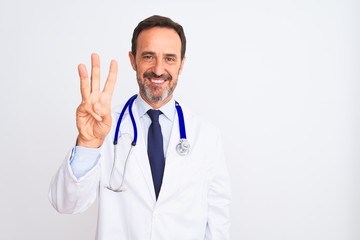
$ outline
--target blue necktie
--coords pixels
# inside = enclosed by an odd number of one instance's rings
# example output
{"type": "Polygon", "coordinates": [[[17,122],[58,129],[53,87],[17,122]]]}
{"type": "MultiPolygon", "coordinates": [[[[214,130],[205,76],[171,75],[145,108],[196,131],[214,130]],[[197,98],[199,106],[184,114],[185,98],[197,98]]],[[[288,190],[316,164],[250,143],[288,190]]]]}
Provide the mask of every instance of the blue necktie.
{"type": "Polygon", "coordinates": [[[161,129],[159,122],[159,116],[162,112],[159,110],[153,110],[151,109],[147,112],[150,117],[152,122],[149,128],[148,133],[148,155],[151,169],[156,198],[157,199],[161,188],[164,170],[165,162],[163,146],[163,139],[161,129]]]}

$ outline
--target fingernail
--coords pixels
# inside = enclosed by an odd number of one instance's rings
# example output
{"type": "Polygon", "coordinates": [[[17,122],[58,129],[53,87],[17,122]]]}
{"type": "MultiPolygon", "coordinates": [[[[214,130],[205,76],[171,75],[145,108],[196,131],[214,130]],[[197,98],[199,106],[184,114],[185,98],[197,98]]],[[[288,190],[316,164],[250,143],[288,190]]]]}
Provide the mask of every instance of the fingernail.
{"type": "Polygon", "coordinates": [[[102,121],[102,117],[98,115],[96,115],[96,120],[100,122],[102,121]]]}

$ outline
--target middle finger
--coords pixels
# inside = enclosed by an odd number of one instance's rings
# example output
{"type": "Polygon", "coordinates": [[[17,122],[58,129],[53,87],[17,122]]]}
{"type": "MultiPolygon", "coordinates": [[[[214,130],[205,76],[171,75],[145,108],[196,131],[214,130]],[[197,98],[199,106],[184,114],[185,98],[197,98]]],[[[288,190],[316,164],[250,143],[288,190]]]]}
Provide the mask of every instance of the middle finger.
{"type": "Polygon", "coordinates": [[[100,90],[100,58],[98,54],[94,53],[91,56],[91,62],[92,66],[91,73],[91,92],[99,92],[100,90]]]}

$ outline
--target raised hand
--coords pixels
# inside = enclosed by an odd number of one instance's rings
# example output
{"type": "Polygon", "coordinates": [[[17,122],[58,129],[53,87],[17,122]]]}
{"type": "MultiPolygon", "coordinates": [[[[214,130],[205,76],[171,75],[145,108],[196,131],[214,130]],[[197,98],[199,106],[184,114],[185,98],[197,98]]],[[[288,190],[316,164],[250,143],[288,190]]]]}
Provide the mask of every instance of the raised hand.
{"type": "Polygon", "coordinates": [[[77,145],[92,148],[97,148],[101,146],[106,136],[110,130],[112,121],[111,114],[111,101],[116,82],[118,69],[117,62],[114,60],[111,61],[108,76],[102,92],[100,90],[100,57],[94,53],[91,56],[91,73],[90,86],[89,83],[89,79],[86,67],[84,64],[79,64],[78,69],[80,80],[80,85],[82,100],[81,104],[78,107],[76,113],[76,122],[78,130],[78,134],[77,145]]]}

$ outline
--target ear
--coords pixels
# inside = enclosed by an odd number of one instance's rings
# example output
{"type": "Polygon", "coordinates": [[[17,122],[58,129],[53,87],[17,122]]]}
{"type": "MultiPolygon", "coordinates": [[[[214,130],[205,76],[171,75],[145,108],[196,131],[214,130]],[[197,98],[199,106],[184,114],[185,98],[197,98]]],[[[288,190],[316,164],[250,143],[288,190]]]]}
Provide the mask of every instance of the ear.
{"type": "Polygon", "coordinates": [[[183,67],[183,66],[185,62],[186,57],[185,57],[181,60],[181,64],[179,70],[179,76],[181,74],[183,67]]]}
{"type": "Polygon", "coordinates": [[[130,62],[134,71],[136,71],[136,63],[135,56],[131,53],[133,52],[129,51],[129,56],[130,62]]]}

